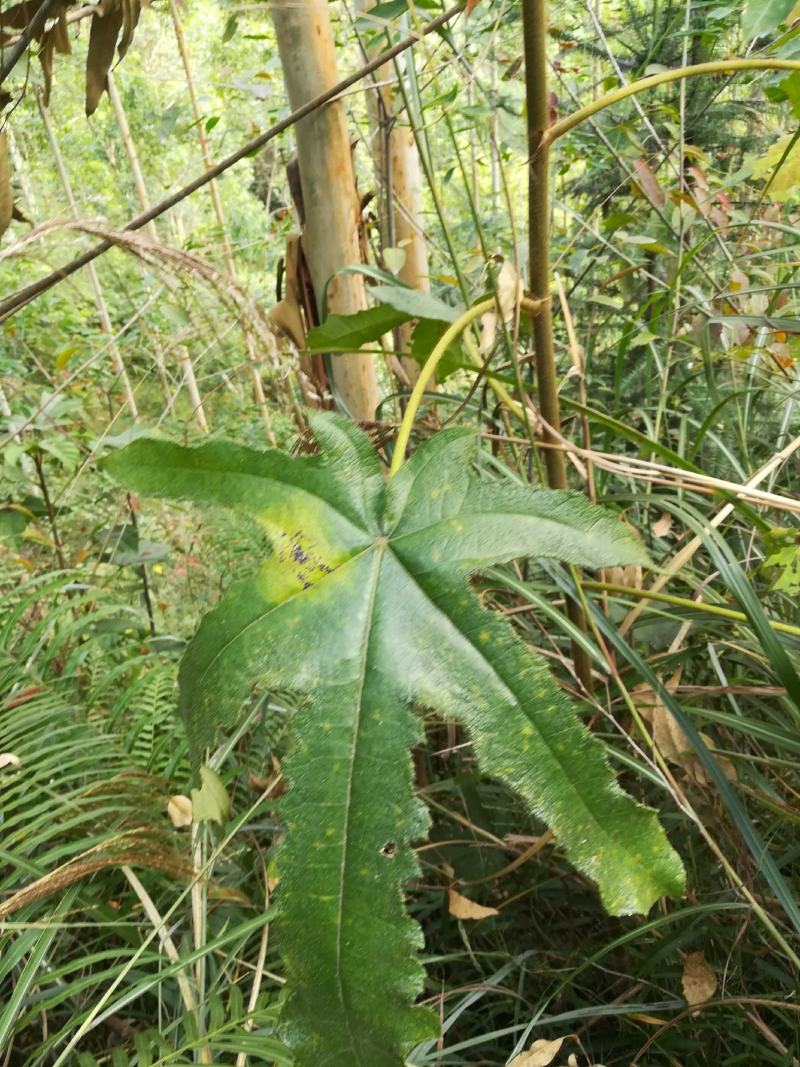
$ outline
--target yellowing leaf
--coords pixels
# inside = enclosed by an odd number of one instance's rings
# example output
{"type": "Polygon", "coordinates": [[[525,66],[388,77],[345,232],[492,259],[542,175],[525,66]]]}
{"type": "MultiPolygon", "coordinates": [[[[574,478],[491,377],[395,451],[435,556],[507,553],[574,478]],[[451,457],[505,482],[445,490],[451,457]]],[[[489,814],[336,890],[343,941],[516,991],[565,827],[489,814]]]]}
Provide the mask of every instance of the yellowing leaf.
{"type": "Polygon", "coordinates": [[[448,895],[448,908],[451,915],[461,920],[480,920],[500,914],[496,908],[482,906],[450,888],[448,895]]]}
{"type": "Polygon", "coordinates": [[[784,202],[794,198],[800,182],[800,139],[789,149],[793,135],[786,135],[778,140],[763,156],[751,161],[751,174],[756,179],[764,179],[770,182],[767,191],[768,199],[784,202]],[[788,149],[787,159],[780,163],[788,149]]]}
{"type": "Polygon", "coordinates": [[[390,247],[383,249],[384,262],[388,270],[394,275],[398,275],[406,261],[407,255],[405,250],[400,247],[390,247]]]}
{"type": "Polygon", "coordinates": [[[167,813],[173,825],[177,828],[182,828],[190,826],[193,820],[192,807],[192,801],[184,795],[173,795],[169,800],[167,807],[167,813]]]}
{"type": "Polygon", "coordinates": [[[73,355],[80,351],[80,346],[76,344],[71,344],[63,347],[56,356],[54,365],[56,370],[63,370],[69,362],[73,355]]]}
{"type": "Polygon", "coordinates": [[[200,768],[201,788],[191,790],[191,802],[195,822],[213,821],[221,824],[226,820],[230,812],[230,800],[224,785],[215,771],[205,764],[200,768]]]}
{"type": "Polygon", "coordinates": [[[553,1061],[560,1050],[564,1040],[562,1037],[551,1041],[540,1039],[535,1041],[528,1051],[522,1053],[515,1058],[508,1067],[548,1067],[553,1061]]]}
{"type": "Polygon", "coordinates": [[[717,990],[717,978],[713,971],[706,961],[703,952],[699,951],[690,954],[685,958],[682,979],[682,986],[685,998],[690,1005],[700,1004],[712,998],[717,990]]]}

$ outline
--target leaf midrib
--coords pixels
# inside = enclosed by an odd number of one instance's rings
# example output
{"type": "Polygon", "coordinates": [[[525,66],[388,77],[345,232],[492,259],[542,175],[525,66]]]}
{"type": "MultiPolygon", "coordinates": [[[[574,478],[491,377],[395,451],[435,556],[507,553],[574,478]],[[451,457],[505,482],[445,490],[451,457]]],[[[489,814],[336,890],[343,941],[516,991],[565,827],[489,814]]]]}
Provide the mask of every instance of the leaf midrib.
{"type": "Polygon", "coordinates": [[[362,1063],[352,1028],[348,1000],[344,986],[342,972],[343,943],[342,939],[346,876],[348,868],[349,838],[349,827],[358,740],[360,730],[364,689],[368,664],[375,604],[380,581],[380,575],[385,545],[378,542],[375,547],[375,559],[362,640],[362,650],[357,691],[353,706],[354,714],[342,838],[342,852],[337,910],[336,956],[336,978],[337,992],[345,1019],[352,1051],[358,1062],[362,1063]]]}

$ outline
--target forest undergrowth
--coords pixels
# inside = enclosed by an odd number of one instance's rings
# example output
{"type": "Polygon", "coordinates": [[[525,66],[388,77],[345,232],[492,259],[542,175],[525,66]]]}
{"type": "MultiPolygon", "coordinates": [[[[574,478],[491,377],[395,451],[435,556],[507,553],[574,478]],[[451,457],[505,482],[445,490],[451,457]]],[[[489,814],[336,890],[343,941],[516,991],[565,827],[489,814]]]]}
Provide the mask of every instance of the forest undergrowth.
{"type": "MultiPolygon", "coordinates": [[[[423,931],[424,1003],[440,1021],[441,1034],[408,1048],[409,1066],[791,1065],[800,1062],[800,866],[800,591],[799,232],[800,25],[791,4],[692,0],[588,0],[549,5],[546,126],[619,93],[551,143],[545,288],[535,285],[529,216],[523,4],[482,1],[423,35],[417,32],[445,11],[437,3],[330,4],[341,78],[411,33],[414,45],[340,96],[361,213],[356,257],[324,290],[334,307],[337,278],[357,277],[371,320],[314,304],[314,263],[303,268],[296,237],[304,221],[293,125],[136,231],[125,223],[290,115],[273,24],[253,5],[172,2],[147,8],[90,121],[84,117],[84,70],[97,64],[86,19],[64,20],[73,54],[40,40],[45,59],[15,67],[0,145],[0,219],[6,187],[18,208],[0,243],[0,1066],[14,1067],[296,1063],[279,1021],[289,993],[276,918],[280,910],[283,772],[300,703],[297,688],[250,688],[237,722],[213,740],[201,782],[178,709],[178,667],[199,622],[240,579],[255,585],[270,539],[259,522],[122,488],[103,461],[145,435],[188,445],[220,440],[307,457],[316,454],[311,408],[350,409],[341,367],[357,351],[371,369],[378,406],[360,422],[386,472],[404,449],[398,435],[420,367],[439,345],[442,357],[410,430],[410,455],[448,426],[472,430],[474,480],[488,492],[552,486],[556,453],[570,489],[607,508],[650,561],[581,569],[531,553],[483,568],[469,586],[546,664],[598,740],[626,793],[654,810],[687,872],[683,896],[661,898],[647,915],[608,916],[593,882],[569,863],[559,841],[511,789],[482,771],[470,735],[457,720],[419,705],[423,737],[412,749],[414,791],[432,826],[413,846],[418,868],[406,887],[407,910],[423,931]],[[386,107],[418,156],[417,228],[406,237],[386,186],[386,107]],[[543,301],[553,315],[555,423],[544,398],[537,320],[543,301]],[[12,307],[16,295],[100,241],[110,247],[89,266],[12,307]],[[625,86],[683,66],[720,63],[718,71],[625,94],[625,86]],[[426,284],[403,280],[422,233],[426,284]],[[760,62],[764,69],[729,70],[733,56],[760,62]],[[481,302],[471,323],[445,333],[481,302]]],[[[3,55],[24,31],[3,7],[3,55]]]]}

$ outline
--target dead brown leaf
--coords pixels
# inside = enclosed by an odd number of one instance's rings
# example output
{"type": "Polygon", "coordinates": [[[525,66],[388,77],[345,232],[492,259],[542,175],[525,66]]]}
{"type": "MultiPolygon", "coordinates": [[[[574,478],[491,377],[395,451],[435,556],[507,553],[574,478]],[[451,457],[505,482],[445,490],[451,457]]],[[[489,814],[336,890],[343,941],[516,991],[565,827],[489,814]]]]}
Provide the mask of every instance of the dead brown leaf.
{"type": "Polygon", "coordinates": [[[553,1061],[560,1050],[564,1040],[563,1037],[549,1041],[542,1039],[535,1041],[528,1050],[514,1058],[509,1067],[548,1067],[553,1061]]]}
{"type": "Polygon", "coordinates": [[[671,531],[673,524],[673,516],[668,513],[663,513],[651,526],[651,530],[654,536],[661,538],[666,537],[671,531]]]}
{"type": "MultiPolygon", "coordinates": [[[[689,777],[699,785],[709,785],[709,779],[690,742],[670,711],[666,707],[659,696],[646,682],[632,688],[631,695],[643,717],[652,727],[653,739],[665,760],[681,767],[689,777]]],[[[679,668],[664,684],[668,694],[675,696],[683,668],[679,668]]],[[[736,770],[730,760],[717,755],[717,760],[729,780],[736,780],[736,770]]],[[[699,734],[705,744],[713,752],[714,745],[711,739],[703,734],[699,734]]]]}
{"type": "Polygon", "coordinates": [[[717,989],[717,978],[713,971],[706,961],[702,951],[687,954],[685,959],[682,977],[682,986],[685,998],[689,1005],[695,1005],[703,1003],[713,997],[717,989]]]}
{"type": "Polygon", "coordinates": [[[86,71],[86,113],[89,117],[95,112],[101,98],[107,87],[108,74],[113,62],[114,53],[123,24],[124,16],[122,3],[118,2],[114,7],[103,15],[96,14],[92,17],[88,49],[86,71]]]}
{"type": "Polygon", "coordinates": [[[193,820],[192,809],[192,802],[190,798],[184,795],[175,795],[169,798],[167,806],[167,813],[175,828],[183,828],[191,826],[193,820]]]}
{"type": "Polygon", "coordinates": [[[634,161],[634,169],[637,184],[652,206],[658,209],[663,208],[666,202],[666,196],[652,167],[641,158],[634,161]]]}
{"type": "Polygon", "coordinates": [[[44,34],[38,56],[42,70],[43,80],[42,102],[45,107],[49,106],[53,72],[53,61],[55,41],[53,30],[49,30],[44,34]]]}
{"type": "Polygon", "coordinates": [[[643,571],[641,566],[635,565],[628,565],[621,567],[611,567],[603,569],[603,580],[611,584],[637,589],[642,587],[643,577],[643,571]]]}
{"type": "Polygon", "coordinates": [[[139,0],[121,0],[123,18],[122,23],[122,32],[119,41],[118,52],[120,60],[124,57],[129,47],[140,16],[141,9],[139,0]]]}
{"type": "Polygon", "coordinates": [[[480,920],[500,914],[497,909],[483,906],[458,893],[450,888],[448,895],[448,905],[450,914],[460,920],[480,920]]]}

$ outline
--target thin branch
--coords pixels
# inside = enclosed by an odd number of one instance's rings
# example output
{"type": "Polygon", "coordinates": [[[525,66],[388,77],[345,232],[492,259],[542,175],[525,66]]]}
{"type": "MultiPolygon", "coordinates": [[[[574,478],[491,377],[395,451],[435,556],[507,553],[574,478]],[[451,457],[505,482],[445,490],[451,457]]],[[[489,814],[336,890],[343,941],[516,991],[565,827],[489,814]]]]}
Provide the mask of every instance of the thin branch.
{"type": "Polygon", "coordinates": [[[549,127],[542,140],[545,145],[551,144],[574,128],[611,105],[649,89],[673,82],[697,76],[719,74],[729,75],[741,71],[800,70],[800,61],[769,58],[759,59],[738,59],[720,60],[671,69],[627,84],[611,91],[549,127]]]}

